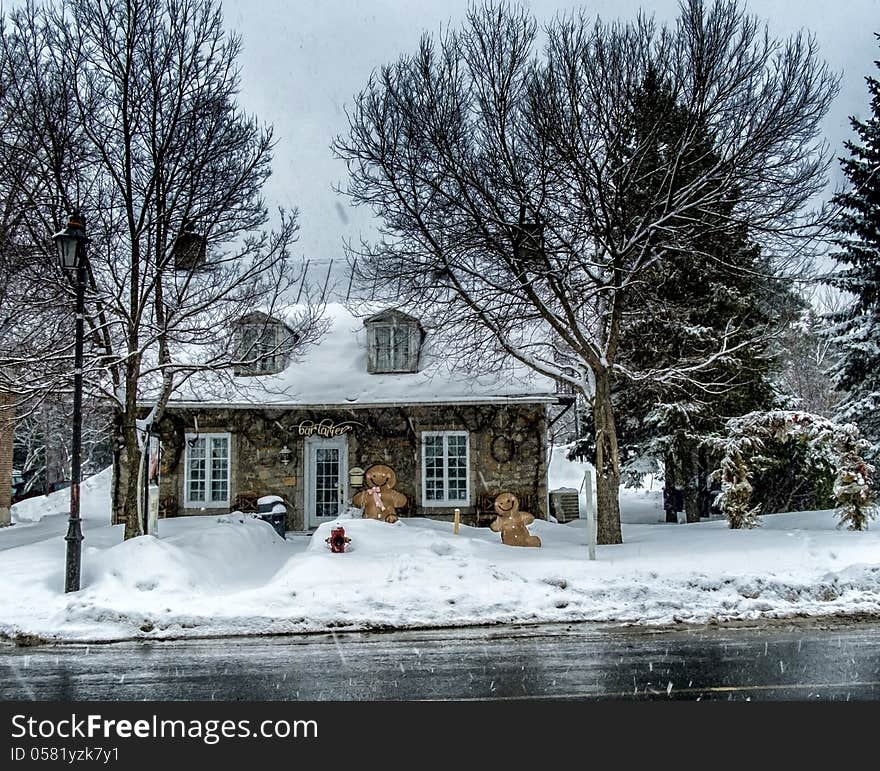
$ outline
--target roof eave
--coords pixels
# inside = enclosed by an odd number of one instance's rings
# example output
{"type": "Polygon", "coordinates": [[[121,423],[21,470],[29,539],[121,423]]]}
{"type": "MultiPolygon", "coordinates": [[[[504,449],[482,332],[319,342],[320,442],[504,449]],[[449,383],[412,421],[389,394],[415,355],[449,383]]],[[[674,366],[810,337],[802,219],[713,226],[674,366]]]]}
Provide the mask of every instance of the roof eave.
{"type": "MultiPolygon", "coordinates": [[[[481,405],[504,404],[561,404],[558,394],[536,394],[534,395],[512,396],[476,397],[459,399],[433,400],[397,400],[382,402],[326,402],[318,403],[290,402],[221,402],[199,401],[169,401],[165,410],[182,409],[344,409],[351,410],[401,406],[405,407],[481,405]]],[[[139,402],[139,406],[151,406],[139,402]]]]}

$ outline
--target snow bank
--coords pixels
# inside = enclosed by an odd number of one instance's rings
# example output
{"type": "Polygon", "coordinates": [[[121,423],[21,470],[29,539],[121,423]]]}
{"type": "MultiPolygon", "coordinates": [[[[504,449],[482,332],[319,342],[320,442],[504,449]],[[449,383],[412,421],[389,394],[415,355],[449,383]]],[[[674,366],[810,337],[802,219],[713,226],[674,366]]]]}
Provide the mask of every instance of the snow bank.
{"type": "Polygon", "coordinates": [[[311,536],[277,537],[269,525],[246,515],[188,517],[160,521],[160,538],[144,537],[122,543],[122,527],[93,527],[87,534],[83,556],[83,589],[76,594],[63,595],[64,540],[59,536],[0,552],[5,573],[16,578],[16,590],[0,595],[0,632],[11,637],[27,634],[66,640],[96,640],[303,632],[497,623],[600,621],[652,624],[835,614],[880,614],[880,533],[839,531],[832,511],[766,516],[760,530],[730,531],[722,520],[688,525],[624,525],[624,545],[598,547],[598,561],[587,561],[585,521],[559,525],[537,520],[530,529],[544,541],[541,549],[506,547],[492,531],[464,526],[453,536],[451,523],[415,518],[392,524],[348,517],[322,526],[311,536]],[[345,554],[332,554],[324,541],[339,523],[353,540],[345,554]]]}
{"type": "MultiPolygon", "coordinates": [[[[16,591],[0,600],[0,633],[10,635],[29,633],[62,639],[115,639],[136,636],[152,628],[154,622],[184,630],[198,630],[206,625],[205,613],[224,615],[222,608],[228,598],[267,583],[275,571],[297,551],[286,544],[269,524],[250,515],[238,514],[190,517],[159,521],[160,539],[148,535],[123,542],[123,525],[88,529],[83,543],[81,592],[63,594],[65,551],[63,531],[50,538],[0,552],[4,569],[17,578],[16,591]]],[[[246,631],[240,624],[230,631],[246,631]]]]}
{"type": "MultiPolygon", "coordinates": [[[[86,519],[95,519],[110,523],[110,494],[112,474],[112,467],[108,468],[84,480],[81,485],[81,518],[86,519]]],[[[24,500],[12,506],[11,513],[13,523],[32,523],[40,521],[44,516],[55,514],[68,514],[70,503],[70,488],[65,488],[44,496],[40,496],[24,500]]]]}
{"type": "MultiPolygon", "coordinates": [[[[162,521],[159,532],[170,531],[170,535],[159,538],[141,537],[120,543],[95,556],[101,558],[85,564],[83,582],[92,592],[111,600],[132,590],[167,596],[176,592],[195,593],[247,586],[266,578],[267,565],[271,565],[271,554],[282,542],[272,527],[264,521],[237,512],[230,515],[199,518],[172,524],[162,521]]],[[[140,609],[143,603],[137,602],[135,606],[140,609]]]]}

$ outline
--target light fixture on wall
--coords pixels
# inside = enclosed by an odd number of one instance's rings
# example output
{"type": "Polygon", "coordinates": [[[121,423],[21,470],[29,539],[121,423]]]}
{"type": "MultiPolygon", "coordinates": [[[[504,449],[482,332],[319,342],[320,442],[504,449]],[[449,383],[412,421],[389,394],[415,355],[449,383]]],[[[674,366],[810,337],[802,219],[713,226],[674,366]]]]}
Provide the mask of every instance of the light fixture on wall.
{"type": "Polygon", "coordinates": [[[291,449],[286,445],[279,451],[279,461],[285,466],[289,465],[292,459],[293,453],[291,449]]]}
{"type": "Polygon", "coordinates": [[[355,466],[349,470],[349,481],[351,487],[359,487],[363,485],[365,472],[363,468],[355,466]]]}

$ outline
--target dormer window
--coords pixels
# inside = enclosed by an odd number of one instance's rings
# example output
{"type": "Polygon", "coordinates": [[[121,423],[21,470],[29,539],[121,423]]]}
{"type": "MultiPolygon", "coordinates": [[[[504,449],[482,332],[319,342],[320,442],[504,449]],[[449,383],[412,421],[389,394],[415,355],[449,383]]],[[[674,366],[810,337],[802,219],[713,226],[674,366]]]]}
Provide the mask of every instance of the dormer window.
{"type": "Polygon", "coordinates": [[[281,321],[256,311],[240,319],[236,326],[236,358],[239,363],[235,369],[235,375],[251,375],[274,374],[280,372],[286,368],[293,335],[290,329],[281,321]]]}
{"type": "Polygon", "coordinates": [[[375,340],[376,356],[376,369],[380,371],[389,372],[405,370],[409,370],[410,336],[410,330],[406,326],[376,325],[373,330],[375,340]]]}
{"type": "Polygon", "coordinates": [[[423,334],[422,328],[418,320],[397,310],[389,310],[375,315],[365,320],[367,330],[368,352],[368,372],[375,374],[386,373],[410,373],[418,371],[419,355],[423,334]]]}

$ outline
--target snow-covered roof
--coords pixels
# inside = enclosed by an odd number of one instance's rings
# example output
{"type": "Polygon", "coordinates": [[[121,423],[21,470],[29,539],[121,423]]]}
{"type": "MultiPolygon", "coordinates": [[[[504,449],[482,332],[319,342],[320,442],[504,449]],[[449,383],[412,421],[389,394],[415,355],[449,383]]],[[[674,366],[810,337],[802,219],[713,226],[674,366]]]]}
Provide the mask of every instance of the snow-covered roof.
{"type": "Polygon", "coordinates": [[[373,322],[394,321],[406,321],[420,323],[420,320],[395,308],[386,308],[375,313],[362,320],[366,324],[373,322]]]}
{"type": "Polygon", "coordinates": [[[422,345],[418,373],[368,374],[365,319],[375,319],[381,316],[374,307],[359,318],[341,304],[328,304],[324,316],[327,329],[317,344],[311,346],[279,374],[230,377],[207,388],[194,384],[178,391],[169,403],[169,407],[214,406],[231,406],[244,407],[256,405],[325,407],[342,405],[356,407],[391,404],[551,402],[556,400],[555,385],[552,379],[536,374],[518,362],[511,361],[502,368],[476,372],[454,368],[429,331],[422,345]]]}

